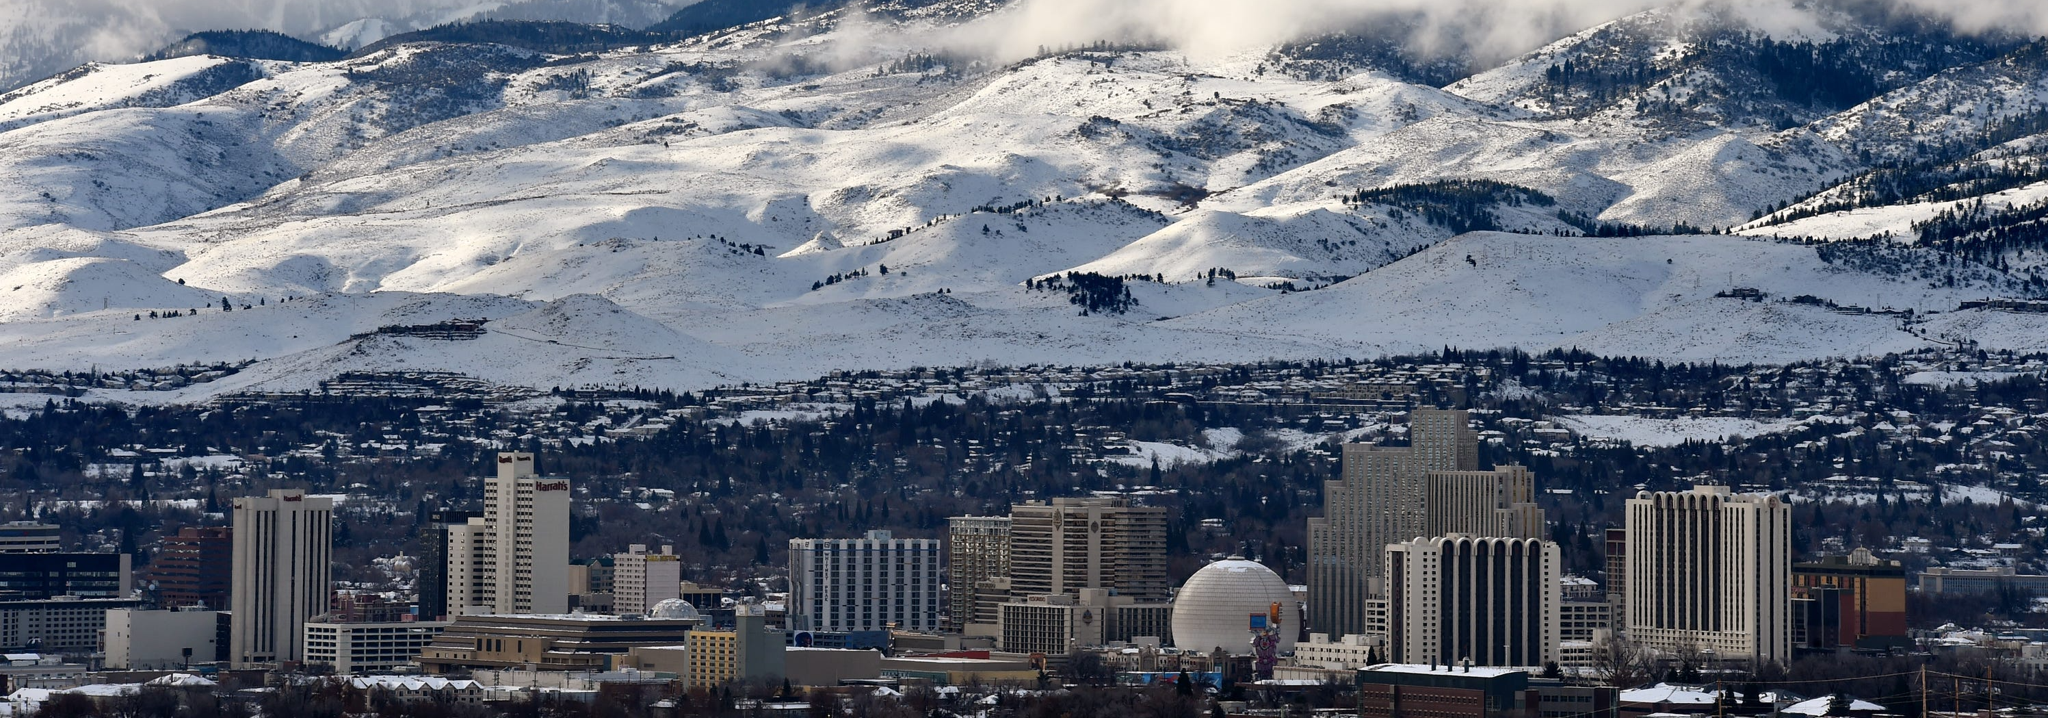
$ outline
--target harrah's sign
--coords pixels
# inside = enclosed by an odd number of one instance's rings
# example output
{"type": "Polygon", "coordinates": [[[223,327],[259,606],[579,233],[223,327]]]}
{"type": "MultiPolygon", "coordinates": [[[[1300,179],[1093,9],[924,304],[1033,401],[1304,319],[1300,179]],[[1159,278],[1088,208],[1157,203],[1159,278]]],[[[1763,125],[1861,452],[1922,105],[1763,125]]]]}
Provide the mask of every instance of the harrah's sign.
{"type": "Polygon", "coordinates": [[[568,481],[553,481],[551,482],[539,482],[534,485],[534,489],[538,492],[557,491],[566,491],[570,488],[568,481]]]}

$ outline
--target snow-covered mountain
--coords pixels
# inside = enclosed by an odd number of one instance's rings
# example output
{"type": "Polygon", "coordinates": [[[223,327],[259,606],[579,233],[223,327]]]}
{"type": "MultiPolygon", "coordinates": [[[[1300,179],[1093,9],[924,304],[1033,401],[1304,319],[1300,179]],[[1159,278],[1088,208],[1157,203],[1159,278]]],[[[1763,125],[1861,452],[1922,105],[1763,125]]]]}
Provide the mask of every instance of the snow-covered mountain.
{"type": "Polygon", "coordinates": [[[16,88],[88,62],[125,62],[148,55],[194,31],[264,29],[351,51],[391,36],[451,23],[481,20],[557,21],[612,24],[638,28],[661,23],[694,0],[327,0],[281,3],[225,3],[208,0],[6,0],[0,3],[0,91],[16,88]]]}
{"type": "Polygon", "coordinates": [[[1985,348],[2048,349],[2048,315],[1962,305],[1967,301],[2048,296],[2048,182],[2040,43],[1956,32],[1929,20],[1821,10],[1793,29],[1760,29],[1728,17],[1655,10],[1584,31],[1488,70],[1424,56],[1372,36],[1332,36],[1223,57],[1147,47],[1086,46],[1009,62],[961,51],[958,39],[1015,11],[982,3],[925,1],[764,21],[669,44],[555,53],[534,44],[397,42],[329,63],[191,56],[131,65],[88,65],[0,98],[0,368],[107,369],[254,360],[235,377],[167,396],[183,400],[231,390],[297,391],[347,371],[450,371],[521,386],[691,386],[819,375],[831,370],[976,363],[1080,363],[1366,356],[1443,347],[1561,347],[1684,360],[1784,361],[1972,340],[1985,348]],[[376,330],[460,319],[484,321],[483,335],[463,342],[376,330]]]}

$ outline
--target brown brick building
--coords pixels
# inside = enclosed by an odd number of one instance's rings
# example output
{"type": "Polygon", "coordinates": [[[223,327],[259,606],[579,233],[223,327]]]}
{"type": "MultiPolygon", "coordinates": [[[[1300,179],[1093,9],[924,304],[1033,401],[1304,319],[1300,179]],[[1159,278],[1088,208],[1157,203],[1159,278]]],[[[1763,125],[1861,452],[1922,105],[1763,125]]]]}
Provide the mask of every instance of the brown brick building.
{"type": "Polygon", "coordinates": [[[146,574],[146,581],[154,586],[160,608],[171,609],[202,604],[213,610],[228,610],[229,604],[233,557],[232,529],[228,527],[188,527],[181,528],[177,534],[163,539],[161,549],[146,574]]]}

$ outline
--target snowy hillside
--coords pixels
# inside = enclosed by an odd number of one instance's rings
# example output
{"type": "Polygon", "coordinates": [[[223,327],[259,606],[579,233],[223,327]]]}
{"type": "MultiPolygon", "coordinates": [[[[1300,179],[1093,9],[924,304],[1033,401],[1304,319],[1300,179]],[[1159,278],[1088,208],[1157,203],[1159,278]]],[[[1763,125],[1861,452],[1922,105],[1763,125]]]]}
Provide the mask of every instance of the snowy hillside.
{"type": "Polygon", "coordinates": [[[1655,11],[1598,26],[1439,88],[1399,78],[1441,78],[1447,67],[1340,41],[1220,56],[1100,46],[1010,61],[960,52],[986,4],[925,2],[902,12],[825,12],[745,26],[668,44],[561,55],[488,43],[397,43],[334,62],[247,61],[200,55],[131,65],[91,65],[0,97],[0,368],[121,369],[198,362],[253,362],[232,378],[180,390],[183,399],[230,391],[302,391],[340,374],[449,371],[508,386],[695,386],[811,376],[839,369],[1003,362],[1087,363],[1360,356],[1446,347],[1566,347],[1670,359],[1774,362],[1957,342],[2019,347],[2048,334],[2048,315],[1960,308],[1965,300],[2048,297],[2048,179],[2037,45],[1841,11],[1768,32],[1732,20],[1655,11]],[[385,328],[483,321],[458,341],[385,328]],[[1839,82],[1822,86],[1792,80],[1803,67],[1839,82]],[[1914,164],[1897,157],[1919,145],[1941,147],[1914,164]]]}

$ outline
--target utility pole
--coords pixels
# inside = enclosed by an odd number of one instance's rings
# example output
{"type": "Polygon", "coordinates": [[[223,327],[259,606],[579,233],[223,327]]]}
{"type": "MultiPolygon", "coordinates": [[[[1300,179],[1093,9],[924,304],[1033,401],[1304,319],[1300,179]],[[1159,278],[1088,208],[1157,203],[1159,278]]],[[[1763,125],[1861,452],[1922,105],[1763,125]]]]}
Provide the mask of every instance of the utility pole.
{"type": "Polygon", "coordinates": [[[1920,718],[1927,718],[1928,710],[1926,666],[1923,664],[1920,673],[1920,692],[1921,714],[1920,718]]]}

